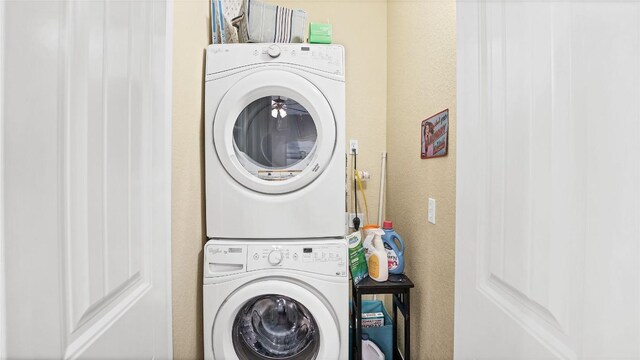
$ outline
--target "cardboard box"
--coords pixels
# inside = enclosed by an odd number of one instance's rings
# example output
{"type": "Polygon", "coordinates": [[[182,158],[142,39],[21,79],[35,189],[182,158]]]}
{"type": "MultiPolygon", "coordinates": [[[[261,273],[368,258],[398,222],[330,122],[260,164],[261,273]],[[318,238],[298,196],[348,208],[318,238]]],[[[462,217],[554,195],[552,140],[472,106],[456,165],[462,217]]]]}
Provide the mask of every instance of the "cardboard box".
{"type": "Polygon", "coordinates": [[[381,312],[375,312],[371,313],[362,313],[362,328],[376,327],[380,327],[384,326],[384,314],[381,312]]]}

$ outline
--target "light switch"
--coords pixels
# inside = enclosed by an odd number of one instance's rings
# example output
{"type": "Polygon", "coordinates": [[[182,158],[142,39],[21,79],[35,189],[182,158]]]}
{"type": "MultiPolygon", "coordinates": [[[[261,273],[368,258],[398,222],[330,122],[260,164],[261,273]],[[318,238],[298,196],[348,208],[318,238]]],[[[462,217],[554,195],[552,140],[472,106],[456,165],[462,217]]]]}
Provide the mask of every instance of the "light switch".
{"type": "Polygon", "coordinates": [[[433,224],[437,223],[436,222],[436,200],[432,198],[428,198],[428,221],[433,224]]]}

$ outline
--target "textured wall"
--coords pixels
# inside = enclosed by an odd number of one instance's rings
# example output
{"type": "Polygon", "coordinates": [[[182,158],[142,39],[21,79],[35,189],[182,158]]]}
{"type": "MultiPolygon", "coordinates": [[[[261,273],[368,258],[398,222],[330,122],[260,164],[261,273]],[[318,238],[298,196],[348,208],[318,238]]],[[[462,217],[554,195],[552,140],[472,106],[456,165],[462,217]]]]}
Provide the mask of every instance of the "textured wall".
{"type": "Polygon", "coordinates": [[[202,138],[204,50],[209,41],[209,31],[208,1],[174,1],[173,117],[173,177],[172,222],[173,312],[174,358],[179,359],[194,359],[203,357],[202,327],[202,249],[205,241],[204,214],[204,198],[202,144],[202,138]]]}
{"type": "MultiPolygon", "coordinates": [[[[204,243],[202,156],[203,68],[204,50],[209,42],[209,4],[207,0],[188,1],[176,0],[174,4],[174,61],[173,140],[173,297],[174,355],[176,359],[203,358],[202,329],[202,304],[201,299],[202,247],[204,243]]],[[[303,8],[308,12],[310,21],[328,21],[333,24],[334,42],[345,45],[346,51],[347,101],[347,139],[354,138],[359,140],[360,148],[359,168],[369,170],[373,173],[373,180],[368,184],[367,194],[371,209],[372,222],[376,216],[380,152],[386,148],[387,54],[387,4],[385,0],[362,1],[338,1],[305,0],[299,1],[270,1],[286,6],[303,8]]]]}
{"type": "Polygon", "coordinates": [[[388,158],[387,217],[394,221],[394,227],[403,237],[407,246],[407,273],[416,284],[412,297],[412,359],[444,359],[453,357],[454,262],[455,214],[456,72],[456,26],[455,1],[412,1],[388,0],[388,109],[387,136],[388,158]],[[420,121],[446,108],[450,109],[449,153],[447,157],[425,160],[420,160],[420,121]],[[437,200],[436,226],[427,222],[427,200],[429,196],[437,200]]]}

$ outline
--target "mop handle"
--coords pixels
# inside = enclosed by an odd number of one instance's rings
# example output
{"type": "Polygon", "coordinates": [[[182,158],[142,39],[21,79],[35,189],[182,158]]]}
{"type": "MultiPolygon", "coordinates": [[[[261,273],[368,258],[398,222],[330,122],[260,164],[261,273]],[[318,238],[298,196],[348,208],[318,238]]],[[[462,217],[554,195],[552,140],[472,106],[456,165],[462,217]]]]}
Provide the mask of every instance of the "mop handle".
{"type": "Polygon", "coordinates": [[[382,227],[383,220],[384,198],[385,183],[386,173],[386,165],[387,153],[382,151],[381,158],[381,170],[379,198],[378,222],[378,226],[382,227]]]}

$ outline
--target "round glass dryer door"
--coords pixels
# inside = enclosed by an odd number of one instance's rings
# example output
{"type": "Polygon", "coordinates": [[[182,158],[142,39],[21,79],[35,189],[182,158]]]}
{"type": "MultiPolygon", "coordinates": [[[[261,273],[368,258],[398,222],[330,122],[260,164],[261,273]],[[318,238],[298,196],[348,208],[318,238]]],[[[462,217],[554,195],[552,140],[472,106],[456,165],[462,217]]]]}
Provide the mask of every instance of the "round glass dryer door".
{"type": "Polygon", "coordinates": [[[316,148],[317,132],[314,120],[305,107],[293,99],[277,96],[267,96],[255,100],[245,107],[236,120],[233,131],[234,149],[239,162],[250,174],[267,181],[283,181],[298,175],[308,166],[316,148]]]}
{"type": "Polygon", "coordinates": [[[297,190],[307,185],[318,177],[326,167],[331,159],[335,147],[336,135],[335,118],[327,100],[315,86],[303,77],[281,70],[263,70],[249,75],[237,82],[226,94],[222,100],[214,118],[213,131],[214,144],[220,160],[227,171],[236,181],[248,188],[263,193],[284,193],[297,190]]]}
{"type": "Polygon", "coordinates": [[[272,360],[277,359],[313,360],[317,357],[320,347],[320,334],[317,323],[307,308],[295,300],[285,296],[272,294],[259,296],[246,303],[237,314],[232,330],[234,348],[240,359],[272,360]]]}

